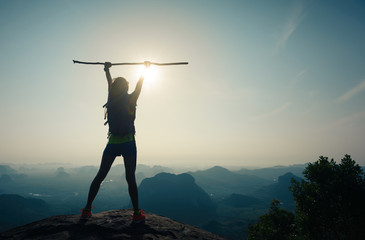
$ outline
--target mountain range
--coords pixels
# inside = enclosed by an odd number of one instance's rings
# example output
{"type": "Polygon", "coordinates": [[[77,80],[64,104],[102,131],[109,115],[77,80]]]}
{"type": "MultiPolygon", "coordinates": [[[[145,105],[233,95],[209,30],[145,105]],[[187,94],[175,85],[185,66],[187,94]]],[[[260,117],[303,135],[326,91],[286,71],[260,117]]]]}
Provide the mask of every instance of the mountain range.
{"type": "Polygon", "coordinates": [[[232,172],[225,168],[218,166],[216,166],[209,169],[200,171],[192,172],[187,172],[193,176],[197,184],[203,188],[213,199],[218,199],[226,196],[232,193],[247,194],[251,194],[255,191],[259,189],[263,186],[273,183],[273,181],[252,175],[240,174],[232,172]]]}
{"type": "MultiPolygon", "coordinates": [[[[268,168],[262,171],[256,170],[248,170],[247,174],[243,170],[233,171],[217,166],[205,170],[193,171],[180,174],[174,174],[172,169],[160,166],[152,167],[138,164],[137,171],[137,177],[139,185],[139,196],[141,208],[155,214],[159,214],[186,223],[196,226],[231,239],[244,239],[247,226],[257,220],[259,216],[267,212],[271,202],[275,198],[280,200],[284,209],[293,210],[294,203],[289,188],[291,178],[300,179],[296,174],[286,172],[280,175],[270,174],[268,168]]],[[[0,166],[0,206],[6,207],[0,216],[1,226],[0,231],[36,220],[54,215],[79,214],[79,210],[84,206],[90,184],[98,169],[97,167],[91,166],[78,167],[74,168],[56,167],[47,171],[35,168],[17,168],[4,165],[0,166]],[[10,198],[23,200],[6,200],[10,198]],[[14,219],[8,218],[11,214],[14,219]]],[[[96,213],[112,209],[131,208],[127,185],[124,178],[124,164],[114,165],[101,187],[98,195],[94,202],[96,213]]],[[[288,170],[293,168],[275,167],[272,172],[280,172],[284,169],[288,170]]]]}

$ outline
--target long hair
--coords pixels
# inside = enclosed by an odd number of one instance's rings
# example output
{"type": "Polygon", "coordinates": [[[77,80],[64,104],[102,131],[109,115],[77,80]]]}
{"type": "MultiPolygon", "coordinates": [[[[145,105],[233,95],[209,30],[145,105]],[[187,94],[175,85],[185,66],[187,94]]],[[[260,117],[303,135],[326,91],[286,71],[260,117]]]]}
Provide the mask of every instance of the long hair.
{"type": "MultiPolygon", "coordinates": [[[[116,77],[118,78],[113,79],[110,90],[108,98],[108,102],[102,107],[105,108],[104,115],[104,120],[106,120],[108,115],[108,108],[110,104],[111,101],[113,101],[113,99],[117,99],[117,97],[126,94],[128,94],[129,87],[129,83],[125,78],[121,77],[116,77]]],[[[109,120],[108,120],[103,124],[105,125],[107,124],[109,120]]],[[[110,131],[108,134],[108,138],[110,135],[110,131]]]]}
{"type": "Polygon", "coordinates": [[[110,97],[113,98],[113,97],[124,93],[128,93],[129,87],[129,83],[125,78],[121,77],[116,77],[118,78],[113,79],[113,83],[111,85],[110,93],[110,97]]]}

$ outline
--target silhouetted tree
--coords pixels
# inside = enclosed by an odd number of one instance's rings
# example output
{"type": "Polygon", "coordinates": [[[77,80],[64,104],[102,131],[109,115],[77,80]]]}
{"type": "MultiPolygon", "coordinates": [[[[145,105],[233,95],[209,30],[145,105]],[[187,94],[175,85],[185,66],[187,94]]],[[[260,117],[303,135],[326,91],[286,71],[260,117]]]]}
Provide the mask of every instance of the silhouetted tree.
{"type": "Polygon", "coordinates": [[[326,157],[321,156],[318,161],[309,164],[303,172],[305,179],[300,182],[293,179],[291,188],[296,204],[296,221],[300,234],[304,239],[315,240],[365,239],[365,176],[361,167],[352,160],[350,155],[346,155],[338,165],[333,159],[330,160],[326,157]]]}
{"type": "Polygon", "coordinates": [[[280,202],[276,199],[274,199],[271,204],[269,212],[259,217],[259,222],[253,225],[250,225],[247,230],[248,236],[247,240],[291,240],[296,239],[296,234],[295,219],[294,214],[284,209],[280,209],[279,206],[280,202]]]}

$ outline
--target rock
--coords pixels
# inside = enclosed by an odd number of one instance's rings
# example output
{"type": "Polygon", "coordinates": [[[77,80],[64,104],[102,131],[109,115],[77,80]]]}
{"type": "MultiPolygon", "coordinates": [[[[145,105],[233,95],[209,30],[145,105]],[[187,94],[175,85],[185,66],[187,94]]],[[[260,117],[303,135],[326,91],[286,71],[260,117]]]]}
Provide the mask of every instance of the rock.
{"type": "Polygon", "coordinates": [[[75,240],[123,239],[185,239],[218,240],[223,238],[201,229],[185,224],[173,220],[162,216],[146,212],[146,224],[131,224],[132,209],[124,209],[122,210],[110,210],[94,214],[90,219],[84,220],[80,219],[80,215],[63,215],[55,216],[22,226],[14,228],[4,232],[0,233],[0,239],[14,239],[41,240],[45,239],[60,240],[62,239],[75,240]]]}

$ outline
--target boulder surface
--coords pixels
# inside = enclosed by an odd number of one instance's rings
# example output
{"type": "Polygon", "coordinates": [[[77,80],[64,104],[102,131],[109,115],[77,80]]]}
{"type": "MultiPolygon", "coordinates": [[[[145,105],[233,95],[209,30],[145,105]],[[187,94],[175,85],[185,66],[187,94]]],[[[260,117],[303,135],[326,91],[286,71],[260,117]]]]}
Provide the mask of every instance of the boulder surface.
{"type": "Polygon", "coordinates": [[[44,239],[61,240],[66,239],[71,240],[75,239],[79,240],[124,239],[187,239],[214,240],[223,240],[224,238],[198,228],[178,222],[169,218],[146,212],[146,222],[143,224],[132,224],[131,218],[132,214],[132,210],[128,209],[110,210],[94,214],[91,218],[84,220],[80,219],[80,215],[61,215],[48,218],[22,226],[14,228],[4,232],[0,233],[0,239],[27,239],[31,240],[40,239],[44,239]]]}

